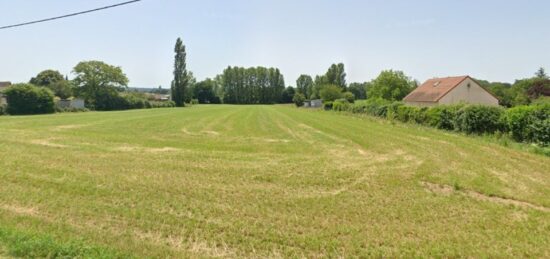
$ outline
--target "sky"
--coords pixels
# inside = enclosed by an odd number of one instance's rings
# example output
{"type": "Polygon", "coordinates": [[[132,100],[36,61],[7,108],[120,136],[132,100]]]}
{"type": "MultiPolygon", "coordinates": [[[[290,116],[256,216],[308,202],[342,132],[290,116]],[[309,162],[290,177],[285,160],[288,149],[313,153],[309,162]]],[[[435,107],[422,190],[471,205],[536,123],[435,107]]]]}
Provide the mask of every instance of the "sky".
{"type": "MultiPolygon", "coordinates": [[[[172,77],[174,43],[181,36],[187,48],[187,67],[200,80],[218,75],[228,66],[254,66],[277,67],[283,72],[287,85],[293,85],[300,74],[319,75],[325,73],[331,63],[345,63],[348,83],[369,81],[386,69],[401,70],[414,79],[422,81],[435,77],[467,75],[486,80],[508,82],[532,76],[539,67],[550,69],[550,1],[539,0],[334,0],[143,0],[135,4],[51,22],[4,30],[0,30],[0,81],[25,82],[42,70],[53,69],[72,77],[71,70],[79,61],[98,60],[121,67],[129,78],[131,87],[169,87],[172,77]]],[[[0,26],[56,16],[122,2],[124,0],[28,0],[22,1],[0,0],[0,26]]]]}

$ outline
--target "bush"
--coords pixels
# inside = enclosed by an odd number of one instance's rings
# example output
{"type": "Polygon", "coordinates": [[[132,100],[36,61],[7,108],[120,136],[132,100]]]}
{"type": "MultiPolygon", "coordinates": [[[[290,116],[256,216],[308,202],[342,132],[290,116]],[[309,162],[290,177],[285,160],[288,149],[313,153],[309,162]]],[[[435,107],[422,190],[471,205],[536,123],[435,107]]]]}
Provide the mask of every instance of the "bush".
{"type": "Polygon", "coordinates": [[[353,93],[349,92],[346,92],[342,94],[342,98],[346,100],[350,103],[354,103],[355,101],[355,95],[353,93]]]}
{"type": "Polygon", "coordinates": [[[333,102],[331,101],[324,101],[323,104],[323,108],[326,110],[332,110],[333,104],[333,102]]]}
{"type": "Polygon", "coordinates": [[[455,130],[457,123],[458,114],[459,110],[464,107],[463,103],[458,105],[447,105],[437,106],[429,108],[426,112],[426,124],[430,126],[435,127],[439,129],[450,130],[455,130]]]}
{"type": "Polygon", "coordinates": [[[505,125],[506,129],[516,141],[525,142],[532,142],[547,146],[550,144],[550,104],[541,104],[543,105],[523,106],[515,107],[507,110],[503,116],[502,120],[505,125]]]}
{"type": "Polygon", "coordinates": [[[339,86],[333,85],[324,85],[320,91],[320,96],[323,101],[333,102],[334,101],[338,99],[342,98],[342,90],[339,86]]]}
{"type": "Polygon", "coordinates": [[[198,105],[199,104],[199,100],[197,99],[192,99],[191,102],[192,105],[198,105]]]}
{"type": "Polygon", "coordinates": [[[5,115],[7,115],[7,105],[2,105],[4,104],[0,105],[0,116],[5,115]]]}
{"type": "Polygon", "coordinates": [[[388,101],[383,99],[375,98],[377,99],[371,99],[367,100],[365,107],[365,112],[370,115],[379,117],[383,117],[386,118],[387,116],[388,107],[390,106],[391,102],[388,101]]]}
{"type": "Polygon", "coordinates": [[[503,113],[503,109],[499,107],[488,106],[478,105],[469,105],[471,106],[466,106],[459,110],[457,115],[456,126],[455,128],[466,133],[470,134],[474,133],[478,134],[489,133],[493,133],[503,129],[501,121],[501,117],[503,113]]]}
{"type": "Polygon", "coordinates": [[[348,100],[346,99],[338,99],[332,103],[332,109],[336,111],[350,111],[352,106],[348,100]]]}
{"type": "Polygon", "coordinates": [[[41,114],[54,113],[55,111],[54,96],[50,89],[38,87],[31,84],[17,84],[8,88],[4,93],[8,102],[7,111],[9,114],[16,115],[41,114]]]}
{"type": "Polygon", "coordinates": [[[304,103],[306,100],[305,96],[301,93],[295,93],[294,97],[293,95],[293,100],[292,100],[294,104],[298,107],[302,107],[304,104],[304,103]]]}

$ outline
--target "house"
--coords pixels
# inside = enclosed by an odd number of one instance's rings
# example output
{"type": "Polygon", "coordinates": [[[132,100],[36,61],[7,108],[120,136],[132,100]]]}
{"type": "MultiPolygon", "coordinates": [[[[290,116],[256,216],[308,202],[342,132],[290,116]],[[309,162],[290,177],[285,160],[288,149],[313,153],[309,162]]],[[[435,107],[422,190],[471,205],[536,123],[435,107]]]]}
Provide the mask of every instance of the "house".
{"type": "Polygon", "coordinates": [[[11,84],[11,82],[0,82],[0,105],[4,105],[7,104],[7,101],[5,97],[2,93],[2,91],[8,88],[11,84]]]}
{"type": "Polygon", "coordinates": [[[308,100],[304,102],[304,106],[302,107],[309,108],[322,108],[323,106],[322,100],[320,99],[317,99],[313,100],[308,100]]]}
{"type": "Polygon", "coordinates": [[[485,89],[475,80],[469,76],[460,76],[458,77],[435,78],[427,81],[412,92],[403,99],[404,102],[409,105],[420,106],[432,106],[442,104],[448,104],[465,103],[495,106],[499,106],[499,100],[493,95],[485,89]]]}
{"type": "Polygon", "coordinates": [[[85,102],[83,99],[77,98],[73,98],[71,99],[62,99],[57,101],[56,104],[59,108],[68,109],[84,109],[85,107],[85,102]]]}

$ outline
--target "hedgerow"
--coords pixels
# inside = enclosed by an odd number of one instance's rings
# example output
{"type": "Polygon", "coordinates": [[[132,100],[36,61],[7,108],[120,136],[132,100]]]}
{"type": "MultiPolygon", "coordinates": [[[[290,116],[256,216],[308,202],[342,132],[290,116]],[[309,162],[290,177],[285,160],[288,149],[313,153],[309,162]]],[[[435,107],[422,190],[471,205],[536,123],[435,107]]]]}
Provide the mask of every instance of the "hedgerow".
{"type": "Polygon", "coordinates": [[[546,103],[529,106],[520,106],[506,110],[500,107],[477,105],[468,105],[464,104],[423,107],[407,106],[400,102],[391,102],[381,99],[375,99],[351,103],[344,99],[339,99],[333,102],[325,103],[325,110],[344,111],[354,113],[362,113],[391,120],[395,120],[407,123],[414,123],[451,131],[463,132],[469,134],[492,134],[498,132],[511,135],[516,141],[534,143],[547,147],[550,143],[550,104],[546,103]]]}

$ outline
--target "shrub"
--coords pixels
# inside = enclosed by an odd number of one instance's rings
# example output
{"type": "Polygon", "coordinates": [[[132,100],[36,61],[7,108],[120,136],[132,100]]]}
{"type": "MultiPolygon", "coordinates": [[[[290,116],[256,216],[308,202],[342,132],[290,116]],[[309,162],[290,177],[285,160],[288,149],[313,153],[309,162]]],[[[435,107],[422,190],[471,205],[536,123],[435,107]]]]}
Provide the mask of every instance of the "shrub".
{"type": "Polygon", "coordinates": [[[191,102],[192,105],[198,105],[199,104],[199,100],[197,99],[192,99],[191,102]]]}
{"type": "Polygon", "coordinates": [[[367,100],[365,107],[365,112],[370,115],[380,117],[387,117],[388,106],[389,107],[391,103],[391,102],[388,101],[383,99],[375,98],[377,99],[371,99],[367,100]]]}
{"type": "Polygon", "coordinates": [[[342,94],[342,98],[346,100],[350,103],[354,103],[355,101],[355,95],[353,93],[349,92],[346,92],[342,94]]]}
{"type": "Polygon", "coordinates": [[[7,115],[7,105],[2,104],[1,106],[0,104],[0,116],[5,115],[7,115]]]}
{"type": "Polygon", "coordinates": [[[333,102],[331,101],[324,101],[323,104],[323,108],[326,110],[332,110],[333,104],[333,102]]]}
{"type": "Polygon", "coordinates": [[[323,101],[327,101],[332,102],[338,99],[342,98],[342,90],[339,86],[333,85],[324,85],[320,91],[320,96],[323,101]]]}
{"type": "Polygon", "coordinates": [[[63,108],[56,106],[55,108],[56,112],[62,113],[66,113],[71,112],[71,113],[82,112],[86,112],[90,111],[89,109],[85,108],[79,108],[69,107],[63,108]]]}
{"type": "Polygon", "coordinates": [[[435,127],[439,129],[450,130],[455,130],[457,123],[458,111],[465,106],[462,103],[457,105],[447,105],[437,106],[429,108],[426,112],[426,124],[430,126],[435,127]]]}
{"type": "Polygon", "coordinates": [[[54,96],[50,89],[38,87],[31,84],[17,84],[8,88],[4,93],[8,102],[7,111],[9,114],[16,115],[39,114],[46,114],[55,112],[54,96]]]}
{"type": "Polygon", "coordinates": [[[507,110],[503,116],[502,120],[505,125],[507,131],[509,131],[513,139],[522,142],[534,142],[546,146],[550,144],[550,104],[541,104],[543,105],[523,106],[515,107],[507,110]]]}
{"type": "Polygon", "coordinates": [[[386,117],[391,120],[396,119],[397,119],[397,115],[399,107],[403,106],[404,104],[401,102],[394,102],[388,105],[388,107],[386,117]]]}
{"type": "Polygon", "coordinates": [[[304,103],[306,100],[305,96],[301,93],[296,93],[293,97],[293,102],[297,107],[301,107],[305,104],[304,103]]]}
{"type": "Polygon", "coordinates": [[[498,130],[502,130],[501,117],[503,113],[503,109],[499,107],[486,106],[480,105],[471,105],[464,107],[458,111],[456,123],[456,129],[470,134],[474,133],[478,134],[489,133],[493,133],[498,130]]]}
{"type": "Polygon", "coordinates": [[[347,99],[338,99],[332,103],[332,109],[336,111],[347,111],[351,110],[352,105],[350,103],[347,99]]]}

